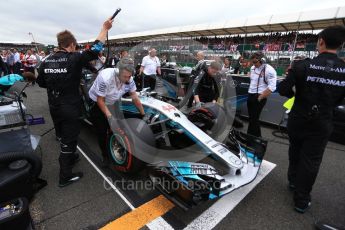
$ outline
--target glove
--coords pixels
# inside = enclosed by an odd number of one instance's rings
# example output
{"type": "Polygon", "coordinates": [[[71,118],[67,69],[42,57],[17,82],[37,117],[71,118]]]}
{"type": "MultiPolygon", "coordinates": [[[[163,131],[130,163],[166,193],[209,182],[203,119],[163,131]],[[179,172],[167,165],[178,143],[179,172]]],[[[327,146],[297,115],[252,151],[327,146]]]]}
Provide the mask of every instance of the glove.
{"type": "Polygon", "coordinates": [[[109,126],[111,129],[112,130],[114,130],[117,126],[117,122],[115,118],[111,115],[112,116],[107,117],[108,122],[109,126]]]}
{"type": "Polygon", "coordinates": [[[150,119],[150,115],[149,114],[140,115],[143,116],[141,118],[145,123],[149,123],[150,119]]]}
{"type": "Polygon", "coordinates": [[[202,104],[201,102],[197,102],[195,106],[196,109],[197,107],[197,109],[201,108],[202,104]]]}
{"type": "Polygon", "coordinates": [[[140,114],[140,119],[145,119],[143,118],[147,115],[145,114],[140,114]]]}

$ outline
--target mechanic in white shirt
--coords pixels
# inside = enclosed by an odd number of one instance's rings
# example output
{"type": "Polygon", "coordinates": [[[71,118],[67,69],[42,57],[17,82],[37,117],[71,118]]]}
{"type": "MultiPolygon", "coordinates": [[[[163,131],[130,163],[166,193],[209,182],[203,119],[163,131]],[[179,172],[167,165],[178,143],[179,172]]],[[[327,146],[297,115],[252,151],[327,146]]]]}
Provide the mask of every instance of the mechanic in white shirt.
{"type": "Polygon", "coordinates": [[[275,69],[270,65],[265,63],[265,58],[261,52],[257,52],[252,54],[251,58],[253,65],[250,71],[250,84],[248,92],[249,93],[247,103],[249,122],[247,133],[257,137],[261,137],[261,132],[259,118],[262,111],[267,101],[267,97],[276,90],[276,86],[277,76],[275,69]]]}
{"type": "Polygon", "coordinates": [[[143,58],[139,74],[141,75],[143,72],[143,88],[150,87],[151,91],[155,90],[156,80],[157,74],[161,76],[161,71],[160,66],[161,66],[159,58],[156,56],[157,52],[155,48],[151,48],[148,55],[143,58]]]}
{"type": "Polygon", "coordinates": [[[95,104],[91,111],[91,118],[97,132],[98,142],[102,152],[102,162],[104,167],[108,166],[109,160],[107,153],[106,141],[109,128],[109,124],[108,120],[112,120],[112,115],[108,108],[109,105],[114,105],[116,101],[120,100],[124,94],[129,93],[135,106],[136,106],[143,118],[145,114],[144,109],[136,92],[136,86],[132,76],[135,70],[134,67],[134,62],[128,58],[123,58],[119,63],[119,68],[108,68],[101,71],[98,75],[89,91],[89,97],[95,104]]]}

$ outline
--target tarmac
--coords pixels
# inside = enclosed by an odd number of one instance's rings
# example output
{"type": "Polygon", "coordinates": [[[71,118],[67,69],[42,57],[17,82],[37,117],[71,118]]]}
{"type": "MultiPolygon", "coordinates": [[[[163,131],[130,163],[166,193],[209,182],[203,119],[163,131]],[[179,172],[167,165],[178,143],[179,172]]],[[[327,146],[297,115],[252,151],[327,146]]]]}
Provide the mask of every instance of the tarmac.
{"type": "MultiPolygon", "coordinates": [[[[296,213],[293,209],[292,194],[288,189],[286,176],[288,164],[288,140],[272,136],[273,129],[269,127],[262,127],[263,135],[269,142],[265,158],[268,164],[275,165],[252,190],[239,190],[237,197],[230,192],[223,201],[209,201],[187,211],[175,206],[169,201],[162,197],[158,191],[152,188],[129,189],[127,185],[132,181],[150,181],[145,170],[137,175],[126,175],[106,169],[100,167],[100,152],[93,129],[90,125],[83,123],[79,143],[81,159],[75,167],[75,171],[83,171],[84,177],[80,181],[64,188],[58,188],[58,168],[59,145],[55,138],[54,130],[41,137],[40,148],[35,151],[42,158],[43,166],[41,178],[47,180],[48,185],[37,193],[30,207],[36,229],[98,229],[108,225],[105,229],[208,229],[208,222],[216,223],[213,229],[314,229],[314,222],[323,221],[339,226],[345,227],[345,172],[344,168],[345,156],[345,146],[330,142],[327,147],[316,183],[313,188],[311,209],[305,214],[296,213]],[[215,221],[206,218],[215,207],[226,210],[223,216],[215,221]],[[123,181],[119,186],[111,187],[108,182],[123,181]],[[236,200],[243,193],[243,199],[236,200]],[[229,206],[235,203],[234,208],[229,206]]],[[[31,126],[31,134],[40,135],[53,127],[52,121],[48,110],[47,97],[45,90],[36,85],[28,87],[26,91],[28,98],[23,100],[28,112],[34,116],[43,116],[46,124],[31,126]]]]}

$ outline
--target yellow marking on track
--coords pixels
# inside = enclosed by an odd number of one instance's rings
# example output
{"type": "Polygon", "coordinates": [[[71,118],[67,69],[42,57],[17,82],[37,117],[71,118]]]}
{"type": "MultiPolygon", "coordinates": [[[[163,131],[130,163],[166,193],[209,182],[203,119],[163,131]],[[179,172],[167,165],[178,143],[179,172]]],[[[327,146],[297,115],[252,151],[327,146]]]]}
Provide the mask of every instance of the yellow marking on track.
{"type": "Polygon", "coordinates": [[[122,230],[140,229],[148,223],[163,215],[173,208],[174,204],[167,199],[162,195],[157,197],[126,214],[111,222],[102,228],[100,230],[122,230]]]}

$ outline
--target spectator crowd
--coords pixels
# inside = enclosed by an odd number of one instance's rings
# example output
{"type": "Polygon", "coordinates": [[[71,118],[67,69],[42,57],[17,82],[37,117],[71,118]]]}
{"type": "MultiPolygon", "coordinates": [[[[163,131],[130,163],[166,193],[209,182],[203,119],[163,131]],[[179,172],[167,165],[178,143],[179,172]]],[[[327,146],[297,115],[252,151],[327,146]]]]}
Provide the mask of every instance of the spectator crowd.
{"type": "Polygon", "coordinates": [[[5,50],[1,50],[1,55],[2,63],[3,63],[0,67],[0,77],[3,76],[10,74],[20,74],[23,72],[30,72],[35,74],[35,70],[39,65],[41,61],[45,58],[46,54],[43,50],[39,51],[31,49],[29,49],[25,51],[16,49],[17,48],[10,48],[12,49],[5,50]]]}

